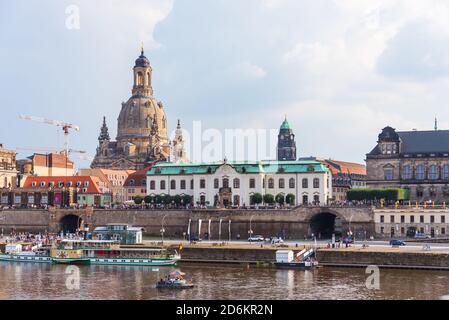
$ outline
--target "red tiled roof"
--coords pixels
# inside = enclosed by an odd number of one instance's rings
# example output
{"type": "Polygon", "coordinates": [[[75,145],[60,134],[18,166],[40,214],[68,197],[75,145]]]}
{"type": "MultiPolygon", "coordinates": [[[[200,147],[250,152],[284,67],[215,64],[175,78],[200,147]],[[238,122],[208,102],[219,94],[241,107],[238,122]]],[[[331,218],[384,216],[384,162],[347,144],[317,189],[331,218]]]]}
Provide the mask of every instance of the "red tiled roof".
{"type": "Polygon", "coordinates": [[[325,159],[327,160],[317,160],[327,165],[330,169],[333,175],[336,175],[340,173],[347,174],[351,174],[366,175],[366,166],[362,164],[355,163],[335,160],[329,159],[330,160],[325,159]]]}
{"type": "Polygon", "coordinates": [[[76,187],[80,189],[79,193],[89,193],[94,194],[103,193],[107,191],[103,189],[101,181],[98,177],[90,176],[76,176],[62,177],[64,176],[57,177],[35,176],[31,176],[26,178],[26,180],[23,186],[24,189],[48,190],[50,188],[50,184],[53,183],[55,189],[61,189],[60,183],[63,183],[63,187],[76,187]],[[87,188],[86,192],[82,192],[84,188],[87,188]]]}
{"type": "Polygon", "coordinates": [[[146,181],[147,173],[151,168],[152,167],[147,167],[145,168],[140,170],[133,173],[129,175],[124,184],[125,187],[131,187],[129,186],[136,187],[146,187],[146,181]],[[130,183],[134,180],[134,184],[130,183]]]}

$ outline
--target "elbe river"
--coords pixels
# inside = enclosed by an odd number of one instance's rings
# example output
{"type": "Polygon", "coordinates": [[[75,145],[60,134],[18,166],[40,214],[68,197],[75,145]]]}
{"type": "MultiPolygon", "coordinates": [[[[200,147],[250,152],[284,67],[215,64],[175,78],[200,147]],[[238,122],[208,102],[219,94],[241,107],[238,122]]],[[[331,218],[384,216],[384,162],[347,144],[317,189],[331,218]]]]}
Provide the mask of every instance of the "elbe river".
{"type": "Polygon", "coordinates": [[[69,269],[62,265],[0,262],[0,300],[17,299],[43,299],[47,300],[60,299],[77,299],[150,300],[154,299],[185,300],[213,299],[224,300],[258,299],[263,300],[283,300],[287,299],[300,300],[334,299],[338,300],[405,299],[438,299],[442,296],[449,295],[449,271],[396,270],[380,269],[380,285],[378,290],[367,288],[366,283],[368,275],[364,269],[353,269],[322,267],[311,271],[283,270],[235,265],[184,264],[177,267],[164,267],[160,268],[133,266],[81,266],[76,269],[69,269]],[[186,278],[196,284],[193,289],[177,290],[155,289],[156,282],[174,269],[187,273],[186,278]]]}

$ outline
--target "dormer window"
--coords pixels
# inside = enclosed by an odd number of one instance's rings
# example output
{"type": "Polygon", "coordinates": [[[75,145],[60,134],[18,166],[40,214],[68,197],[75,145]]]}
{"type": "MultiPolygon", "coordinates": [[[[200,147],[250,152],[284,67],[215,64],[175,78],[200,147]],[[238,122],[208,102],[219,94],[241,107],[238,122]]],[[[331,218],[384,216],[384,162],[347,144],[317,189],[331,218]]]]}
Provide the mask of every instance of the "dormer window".
{"type": "Polygon", "coordinates": [[[59,188],[63,188],[64,186],[64,182],[59,182],[58,185],[59,188]]]}
{"type": "Polygon", "coordinates": [[[36,183],[34,180],[31,185],[32,187],[36,187],[36,183]]]}
{"type": "Polygon", "coordinates": [[[82,184],[79,180],[76,185],[77,185],[78,188],[81,187],[82,184]]]}
{"type": "Polygon", "coordinates": [[[47,185],[46,184],[45,182],[41,182],[40,185],[41,188],[43,188],[47,185]]]}

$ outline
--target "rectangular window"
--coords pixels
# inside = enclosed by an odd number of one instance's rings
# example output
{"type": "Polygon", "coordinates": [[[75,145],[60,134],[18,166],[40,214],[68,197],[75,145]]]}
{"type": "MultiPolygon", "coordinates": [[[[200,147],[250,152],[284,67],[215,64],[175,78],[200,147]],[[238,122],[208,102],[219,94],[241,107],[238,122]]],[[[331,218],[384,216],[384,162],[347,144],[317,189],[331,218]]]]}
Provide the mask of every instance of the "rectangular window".
{"type": "Polygon", "coordinates": [[[414,217],[415,218],[412,214],[412,216],[410,216],[410,223],[414,223],[415,221],[414,217]]]}
{"type": "Polygon", "coordinates": [[[446,231],[444,227],[442,227],[441,230],[441,234],[444,235],[447,233],[444,231],[446,231]]]}
{"type": "Polygon", "coordinates": [[[201,179],[200,182],[200,187],[201,189],[205,189],[206,187],[206,180],[205,179],[201,179]]]}
{"type": "Polygon", "coordinates": [[[381,227],[380,229],[380,233],[383,234],[384,234],[384,227],[381,227]]]}
{"type": "Polygon", "coordinates": [[[433,216],[430,216],[430,223],[435,223],[435,216],[431,215],[433,216]]]}
{"type": "Polygon", "coordinates": [[[405,216],[401,216],[401,223],[405,223],[405,216]]]}
{"type": "Polygon", "coordinates": [[[253,189],[255,188],[255,179],[250,179],[249,186],[252,190],[253,189]]]}
{"type": "Polygon", "coordinates": [[[420,223],[424,223],[424,217],[422,214],[420,217],[420,223]]]}
{"type": "Polygon", "coordinates": [[[391,215],[393,216],[390,216],[390,223],[394,223],[395,221],[395,216],[391,215]]]}
{"type": "Polygon", "coordinates": [[[383,223],[384,223],[384,217],[382,214],[380,217],[380,222],[383,223]]]}
{"type": "Polygon", "coordinates": [[[186,188],[186,181],[185,180],[181,180],[180,185],[181,190],[185,190],[186,188]]]}
{"type": "Polygon", "coordinates": [[[441,216],[441,223],[445,223],[445,216],[443,216],[445,215],[441,216]]]}

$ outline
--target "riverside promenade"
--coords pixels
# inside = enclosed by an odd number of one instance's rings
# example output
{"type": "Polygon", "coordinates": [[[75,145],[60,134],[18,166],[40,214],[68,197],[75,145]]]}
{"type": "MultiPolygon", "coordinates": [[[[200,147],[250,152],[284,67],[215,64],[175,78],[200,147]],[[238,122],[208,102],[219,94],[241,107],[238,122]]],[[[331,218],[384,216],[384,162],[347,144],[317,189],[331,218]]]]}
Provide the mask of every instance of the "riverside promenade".
{"type": "MultiPolygon", "coordinates": [[[[360,245],[336,248],[329,248],[322,244],[318,245],[317,256],[320,266],[358,268],[363,268],[374,265],[380,268],[405,269],[449,270],[449,247],[437,246],[423,244],[400,247],[394,247],[383,245],[369,245],[365,247],[360,245]]],[[[203,243],[193,244],[183,243],[181,253],[181,263],[207,263],[230,264],[252,264],[269,267],[274,265],[277,250],[292,250],[295,254],[306,248],[312,248],[316,246],[309,244],[289,244],[278,246],[264,244],[220,243],[203,243]]],[[[179,249],[180,243],[173,241],[164,245],[167,247],[179,249]]],[[[161,242],[151,242],[147,241],[145,245],[161,246],[161,242]]]]}

